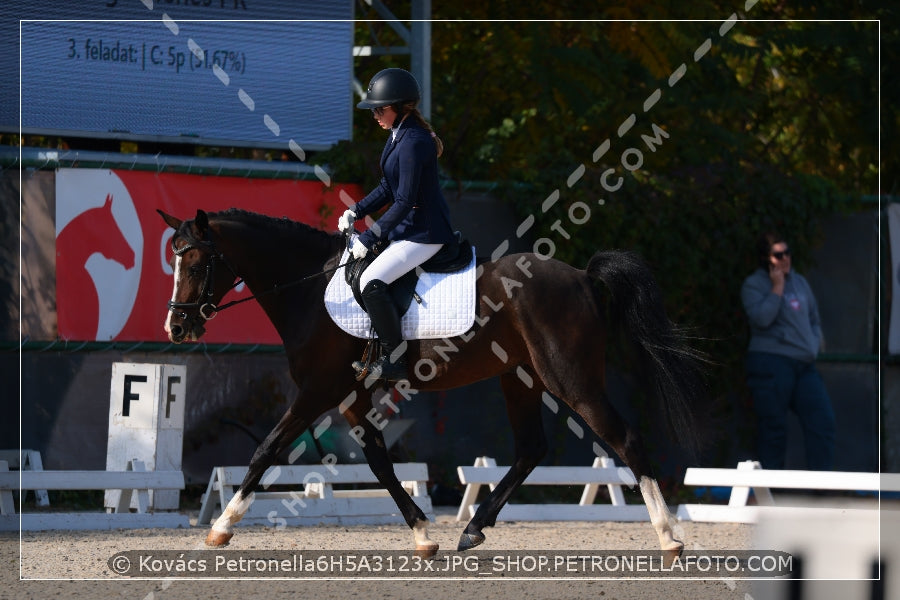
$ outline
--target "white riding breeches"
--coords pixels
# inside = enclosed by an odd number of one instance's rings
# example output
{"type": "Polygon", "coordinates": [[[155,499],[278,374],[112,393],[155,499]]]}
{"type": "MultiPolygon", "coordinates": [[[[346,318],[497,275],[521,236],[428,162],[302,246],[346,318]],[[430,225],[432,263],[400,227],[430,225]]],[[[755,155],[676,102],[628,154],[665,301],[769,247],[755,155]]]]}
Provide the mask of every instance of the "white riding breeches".
{"type": "Polygon", "coordinates": [[[426,261],[433,256],[442,248],[443,244],[435,244],[419,243],[406,240],[392,241],[387,248],[367,267],[360,278],[360,289],[364,291],[368,283],[375,280],[380,280],[387,284],[392,283],[408,272],[426,261]]]}

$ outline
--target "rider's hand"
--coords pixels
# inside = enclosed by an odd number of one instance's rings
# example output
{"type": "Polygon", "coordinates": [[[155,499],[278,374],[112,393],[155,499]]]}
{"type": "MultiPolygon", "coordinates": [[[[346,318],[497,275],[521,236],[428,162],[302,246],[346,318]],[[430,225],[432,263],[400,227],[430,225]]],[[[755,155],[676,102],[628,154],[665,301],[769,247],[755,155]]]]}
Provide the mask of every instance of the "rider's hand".
{"type": "Polygon", "coordinates": [[[353,224],[356,218],[356,214],[351,210],[347,209],[339,219],[338,222],[338,228],[341,233],[345,233],[349,231],[353,228],[353,224]]]}
{"type": "Polygon", "coordinates": [[[365,257],[368,252],[368,248],[356,238],[351,249],[351,253],[355,259],[361,259],[365,257]]]}

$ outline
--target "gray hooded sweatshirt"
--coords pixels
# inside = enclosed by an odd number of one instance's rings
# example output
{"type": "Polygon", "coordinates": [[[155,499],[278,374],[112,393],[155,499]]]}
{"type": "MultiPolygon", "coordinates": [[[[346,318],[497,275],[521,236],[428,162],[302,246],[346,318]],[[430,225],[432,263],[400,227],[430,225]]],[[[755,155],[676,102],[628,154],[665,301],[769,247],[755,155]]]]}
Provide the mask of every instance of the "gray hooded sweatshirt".
{"type": "Polygon", "coordinates": [[[741,298],[750,323],[751,337],[748,350],[752,352],[764,352],[786,356],[808,363],[814,362],[822,343],[822,333],[816,300],[808,283],[803,276],[793,271],[786,275],[783,296],[778,296],[771,291],[772,283],[766,270],[759,268],[746,278],[741,289],[741,298]]]}

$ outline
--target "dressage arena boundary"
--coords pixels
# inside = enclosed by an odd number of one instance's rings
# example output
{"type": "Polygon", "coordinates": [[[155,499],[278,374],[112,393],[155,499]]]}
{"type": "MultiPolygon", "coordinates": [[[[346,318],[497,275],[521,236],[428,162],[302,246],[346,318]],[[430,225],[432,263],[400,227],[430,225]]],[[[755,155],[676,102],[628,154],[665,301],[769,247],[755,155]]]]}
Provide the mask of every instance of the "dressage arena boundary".
{"type": "MultiPolygon", "coordinates": [[[[631,469],[616,466],[613,459],[606,457],[596,457],[592,466],[541,466],[534,468],[522,485],[585,485],[579,504],[506,504],[499,514],[497,521],[626,521],[630,522],[649,521],[649,514],[645,504],[626,504],[621,487],[637,485],[631,469]],[[611,499],[611,504],[594,504],[600,485],[606,485],[611,499]]],[[[476,458],[473,466],[458,466],[457,470],[460,482],[467,485],[455,520],[462,521],[471,519],[477,509],[475,502],[482,486],[487,484],[492,491],[495,486],[509,470],[509,466],[498,466],[493,458],[483,456],[476,458]]]]}
{"type": "MultiPolygon", "coordinates": [[[[0,461],[7,461],[7,469],[39,471],[43,471],[42,459],[39,451],[28,449],[13,449],[9,450],[0,450],[0,461]]],[[[12,508],[12,496],[10,492],[4,490],[0,495],[0,499],[4,504],[2,514],[10,514],[14,512],[14,508],[12,508]]],[[[32,490],[35,496],[36,506],[49,506],[49,498],[47,490],[36,489],[32,490]]]]}
{"type": "Polygon", "coordinates": [[[179,471],[147,471],[143,462],[135,459],[128,462],[126,471],[81,471],[75,470],[53,471],[32,471],[28,470],[10,471],[7,461],[0,461],[0,493],[3,499],[0,520],[0,530],[17,530],[21,524],[22,531],[65,530],[85,530],[158,527],[189,527],[189,518],[176,512],[149,512],[149,490],[182,490],[185,486],[183,473],[179,471]],[[28,513],[16,514],[11,491],[19,490],[22,495],[29,490],[102,490],[121,490],[119,502],[112,512],[46,513],[28,513]],[[132,494],[137,498],[137,512],[130,512],[132,494]]]}
{"type": "Polygon", "coordinates": [[[900,510],[861,510],[841,514],[837,519],[835,513],[807,509],[800,512],[761,512],[759,522],[754,529],[753,547],[783,550],[790,553],[794,574],[791,579],[770,580],[765,582],[754,580],[752,588],[754,598],[773,600],[795,600],[897,599],[900,594],[900,510]],[[840,585],[835,585],[833,580],[840,580],[840,585]]]}
{"type": "MultiPolygon", "coordinates": [[[[237,525],[302,525],[336,524],[349,525],[391,524],[403,521],[396,504],[385,489],[335,489],[335,485],[377,484],[378,480],[367,464],[333,464],[329,465],[304,465],[274,466],[267,469],[260,481],[265,490],[254,492],[251,506],[237,525]],[[303,486],[301,490],[275,491],[268,488],[303,486]]],[[[248,471],[248,466],[220,466],[213,469],[206,492],[203,496],[197,525],[210,525],[218,507],[219,511],[230,502],[248,471]]],[[[429,519],[435,519],[432,504],[427,491],[428,469],[426,463],[399,463],[393,465],[395,475],[429,519]]]]}
{"type": "Polygon", "coordinates": [[[827,514],[866,511],[872,509],[858,509],[843,507],[814,507],[797,505],[799,498],[791,497],[792,506],[776,506],[771,489],[778,489],[876,492],[900,492],[900,474],[891,473],[789,470],[764,470],[758,461],[741,461],[735,469],[719,468],[687,468],[683,484],[693,486],[723,486],[732,488],[728,504],[683,504],[678,507],[678,519],[703,522],[722,522],[757,523],[763,515],[783,513],[789,515],[796,515],[812,512],[827,514]],[[751,488],[756,499],[757,505],[747,505],[751,488]]]}

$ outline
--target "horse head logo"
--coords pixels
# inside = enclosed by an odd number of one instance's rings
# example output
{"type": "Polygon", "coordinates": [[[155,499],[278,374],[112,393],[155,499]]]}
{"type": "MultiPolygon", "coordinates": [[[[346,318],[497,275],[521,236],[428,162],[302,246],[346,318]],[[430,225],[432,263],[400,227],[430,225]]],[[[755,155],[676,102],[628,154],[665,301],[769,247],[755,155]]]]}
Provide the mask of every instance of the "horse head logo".
{"type": "MultiPolygon", "coordinates": [[[[131,303],[123,289],[123,274],[135,274],[136,253],[129,239],[141,238],[140,231],[135,236],[126,223],[127,236],[120,225],[122,217],[114,211],[114,193],[107,193],[103,205],[85,209],[73,217],[57,234],[57,292],[58,320],[61,336],[83,339],[112,339],[121,329],[130,313],[131,303]]],[[[131,282],[132,276],[124,278],[131,282]]]]}
{"type": "Polygon", "coordinates": [[[86,211],[79,217],[93,222],[95,228],[100,228],[104,233],[101,239],[102,243],[93,249],[107,259],[119,263],[127,270],[133,269],[135,262],[135,253],[129,244],[112,214],[112,206],[113,198],[112,194],[107,194],[103,206],[86,211]]]}

